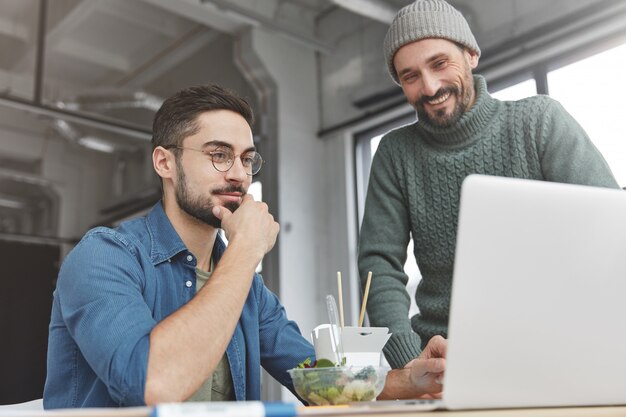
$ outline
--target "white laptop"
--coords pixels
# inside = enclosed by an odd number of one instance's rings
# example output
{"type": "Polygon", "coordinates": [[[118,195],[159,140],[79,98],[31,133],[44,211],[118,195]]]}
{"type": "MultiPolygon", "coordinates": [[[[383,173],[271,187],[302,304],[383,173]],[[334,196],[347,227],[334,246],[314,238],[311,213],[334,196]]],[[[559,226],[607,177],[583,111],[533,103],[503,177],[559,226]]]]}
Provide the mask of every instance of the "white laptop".
{"type": "Polygon", "coordinates": [[[430,407],[456,409],[614,405],[626,404],[626,192],[602,188],[478,175],[471,175],[465,181],[462,188],[449,327],[448,352],[442,404],[434,403],[430,407]]]}

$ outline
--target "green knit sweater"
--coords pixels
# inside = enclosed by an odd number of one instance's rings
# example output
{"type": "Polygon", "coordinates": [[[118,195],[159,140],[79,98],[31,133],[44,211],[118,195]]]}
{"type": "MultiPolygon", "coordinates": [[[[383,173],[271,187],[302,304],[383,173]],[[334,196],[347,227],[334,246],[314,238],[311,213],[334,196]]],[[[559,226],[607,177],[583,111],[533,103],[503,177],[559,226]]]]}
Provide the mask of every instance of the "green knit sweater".
{"type": "Polygon", "coordinates": [[[474,76],[477,98],[472,108],[451,128],[438,128],[420,121],[387,133],[381,141],[373,161],[359,243],[359,270],[363,285],[368,271],[373,273],[367,308],[371,325],[388,327],[393,334],[384,349],[387,360],[393,368],[401,367],[418,355],[431,337],[439,334],[446,338],[461,183],[467,175],[474,173],[610,187],[618,186],[607,164],[583,130],[558,102],[546,96],[537,96],[517,101],[503,102],[490,97],[483,76],[474,76]],[[414,296],[420,313],[408,320],[410,301],[406,288],[407,277],[403,271],[410,234],[414,240],[414,255],[423,278],[414,296]]]}

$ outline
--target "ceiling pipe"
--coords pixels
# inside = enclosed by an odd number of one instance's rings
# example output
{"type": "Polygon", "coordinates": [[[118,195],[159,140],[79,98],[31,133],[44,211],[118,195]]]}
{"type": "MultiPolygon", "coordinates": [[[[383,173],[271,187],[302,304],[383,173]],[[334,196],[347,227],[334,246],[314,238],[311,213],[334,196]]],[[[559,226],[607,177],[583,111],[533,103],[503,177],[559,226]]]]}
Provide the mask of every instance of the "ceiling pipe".
{"type": "Polygon", "coordinates": [[[58,107],[74,110],[106,110],[119,109],[138,108],[145,109],[156,112],[161,106],[164,100],[160,97],[141,91],[127,93],[105,93],[86,95],[82,95],[76,98],[72,101],[66,101],[58,107]]]}
{"type": "Polygon", "coordinates": [[[133,152],[137,150],[136,147],[130,146],[125,146],[117,145],[108,140],[92,135],[83,135],[78,131],[69,123],[61,119],[53,119],[52,126],[57,133],[68,141],[83,147],[89,149],[104,153],[111,154],[117,151],[124,151],[133,152]]]}
{"type": "Polygon", "coordinates": [[[54,108],[44,105],[38,105],[22,99],[13,97],[8,97],[0,95],[0,105],[14,109],[26,111],[33,114],[54,118],[76,123],[80,125],[88,126],[120,135],[126,136],[145,141],[150,141],[152,137],[151,131],[138,126],[102,116],[98,116],[86,114],[82,114],[60,108],[54,108]]]}

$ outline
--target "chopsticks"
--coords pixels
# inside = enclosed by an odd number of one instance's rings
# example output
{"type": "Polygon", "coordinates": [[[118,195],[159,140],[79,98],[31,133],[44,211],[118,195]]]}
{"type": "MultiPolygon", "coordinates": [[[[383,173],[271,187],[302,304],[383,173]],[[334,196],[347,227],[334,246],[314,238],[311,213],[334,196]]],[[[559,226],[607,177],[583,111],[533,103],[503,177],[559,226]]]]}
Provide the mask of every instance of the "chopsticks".
{"type": "Polygon", "coordinates": [[[366,305],[370,287],[372,275],[372,271],[369,271],[368,274],[362,303],[359,320],[358,327],[362,327],[363,322],[365,313],[366,305]]]}
{"type": "MultiPolygon", "coordinates": [[[[366,307],[372,276],[372,272],[369,270],[368,274],[361,308],[360,315],[358,323],[358,327],[362,327],[364,319],[366,307]]],[[[341,272],[337,271],[337,276],[338,294],[339,304],[340,326],[343,330],[344,326],[344,317],[343,302],[342,289],[341,272]]]]}
{"type": "Polygon", "coordinates": [[[342,287],[341,276],[341,272],[338,271],[337,274],[338,293],[339,303],[340,326],[343,330],[344,326],[344,313],[343,306],[342,287]]]}

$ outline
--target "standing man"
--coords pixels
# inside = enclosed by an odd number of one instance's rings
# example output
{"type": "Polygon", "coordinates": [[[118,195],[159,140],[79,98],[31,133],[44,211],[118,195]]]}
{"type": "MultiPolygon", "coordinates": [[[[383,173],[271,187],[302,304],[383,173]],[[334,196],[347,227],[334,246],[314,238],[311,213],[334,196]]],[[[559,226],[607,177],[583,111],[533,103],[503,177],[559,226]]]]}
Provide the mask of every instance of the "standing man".
{"type": "MultiPolygon", "coordinates": [[[[253,113],[247,102],[215,84],[184,89],[166,100],[154,118],[152,165],[162,181],[163,197],[146,216],[125,222],[115,229],[100,227],[88,232],[63,262],[55,290],[49,334],[47,378],[44,391],[44,408],[115,407],[193,400],[204,401],[260,400],[261,365],[279,382],[293,391],[293,385],[287,371],[314,354],[312,345],[302,337],[296,324],[288,320],[283,307],[275,295],[266,288],[255,268],[275,243],[279,227],[265,204],[254,200],[247,192],[254,174],[260,171],[263,161],[253,144],[252,133],[253,113]],[[229,241],[227,248],[218,234],[220,227],[229,241]]],[[[425,352],[410,369],[389,372],[382,398],[411,398],[425,394],[436,395],[440,390],[431,375],[439,375],[445,365],[439,357],[442,344],[433,344],[433,349],[425,352]]]]}
{"type": "Polygon", "coordinates": [[[461,182],[473,173],[619,188],[606,162],[583,130],[559,103],[546,96],[538,96],[514,102],[503,102],[490,97],[484,77],[472,74],[478,63],[481,52],[466,20],[457,10],[443,0],[418,0],[399,11],[388,30],[384,43],[385,57],[391,77],[402,89],[408,101],[416,110],[417,122],[386,134],[381,141],[373,160],[360,237],[359,268],[361,277],[373,272],[367,308],[372,325],[389,327],[393,335],[383,350],[392,368],[400,368],[419,355],[430,339],[437,334],[446,338],[461,182]],[[410,298],[406,290],[407,277],[403,271],[410,236],[414,239],[414,255],[423,277],[414,296],[420,312],[409,319],[410,298]]]}

